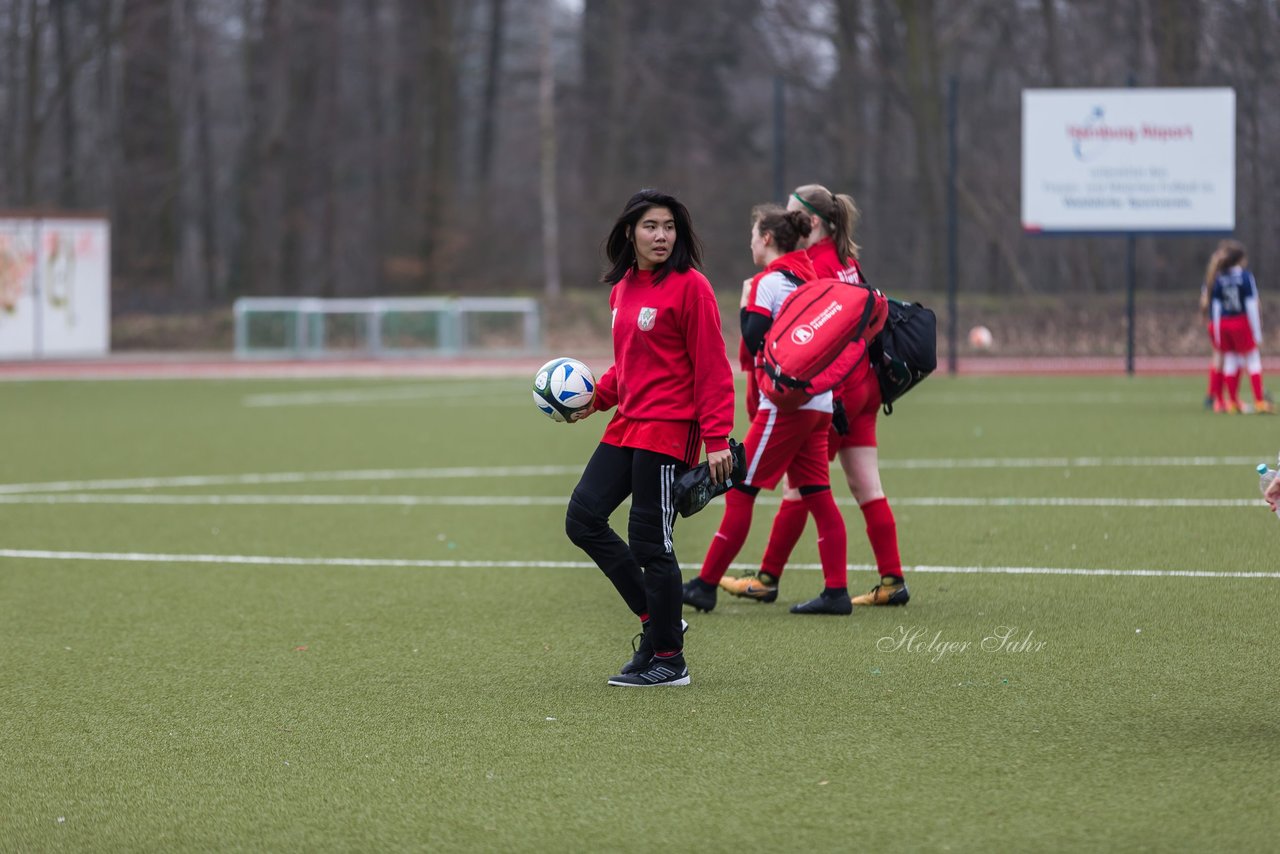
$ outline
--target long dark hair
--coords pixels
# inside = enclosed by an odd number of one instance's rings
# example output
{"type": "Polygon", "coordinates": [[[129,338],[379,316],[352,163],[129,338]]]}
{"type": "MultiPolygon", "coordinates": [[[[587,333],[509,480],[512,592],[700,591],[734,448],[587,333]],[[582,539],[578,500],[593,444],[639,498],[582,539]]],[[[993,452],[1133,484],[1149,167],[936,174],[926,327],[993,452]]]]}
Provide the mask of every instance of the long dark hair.
{"type": "Polygon", "coordinates": [[[654,281],[659,282],[671,271],[685,272],[692,267],[698,269],[701,264],[702,244],[693,229],[690,215],[686,207],[674,196],[652,189],[642,189],[629,199],[605,241],[605,253],[610,266],[600,280],[611,285],[621,280],[637,262],[632,237],[635,227],[645,212],[654,207],[664,207],[671,211],[676,227],[676,239],[667,260],[654,270],[654,281]]]}

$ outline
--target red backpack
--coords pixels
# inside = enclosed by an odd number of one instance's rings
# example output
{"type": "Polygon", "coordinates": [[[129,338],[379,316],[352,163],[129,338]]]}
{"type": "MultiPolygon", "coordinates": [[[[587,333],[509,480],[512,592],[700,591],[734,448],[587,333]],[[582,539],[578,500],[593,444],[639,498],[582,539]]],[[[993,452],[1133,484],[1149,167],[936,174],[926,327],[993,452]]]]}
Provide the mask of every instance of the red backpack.
{"type": "Polygon", "coordinates": [[[760,355],[760,389],[782,411],[795,410],[814,396],[831,390],[840,384],[866,355],[868,342],[878,334],[884,325],[888,314],[888,300],[882,293],[864,284],[852,284],[836,279],[819,279],[801,285],[785,300],[766,335],[760,355]]]}

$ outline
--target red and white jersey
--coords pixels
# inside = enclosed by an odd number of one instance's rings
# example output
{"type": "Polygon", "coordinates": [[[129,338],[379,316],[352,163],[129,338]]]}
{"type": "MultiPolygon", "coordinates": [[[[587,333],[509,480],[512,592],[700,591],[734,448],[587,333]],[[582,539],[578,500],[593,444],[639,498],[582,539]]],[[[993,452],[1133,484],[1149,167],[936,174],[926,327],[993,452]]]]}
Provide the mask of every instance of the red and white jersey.
{"type": "MultiPolygon", "coordinates": [[[[832,451],[845,447],[876,446],[875,424],[879,401],[878,382],[868,360],[860,364],[837,390],[837,395],[844,404],[851,428],[843,437],[832,431],[829,440],[832,451]],[[877,402],[867,407],[864,402],[874,396],[877,402]]],[[[853,284],[865,284],[866,280],[856,257],[841,263],[833,239],[826,237],[809,248],[808,252],[820,278],[836,278],[853,284]]]]}
{"type": "Polygon", "coordinates": [[[835,278],[853,284],[860,284],[866,281],[856,258],[850,258],[847,263],[841,262],[833,239],[827,236],[806,250],[812,262],[818,278],[835,278]]]}
{"type": "MultiPolygon", "coordinates": [[[[779,257],[769,264],[753,281],[748,303],[745,310],[772,318],[776,317],[785,301],[799,286],[795,279],[783,274],[783,270],[789,271],[804,281],[810,281],[818,277],[806,250],[796,250],[779,257]]],[[[814,397],[801,406],[800,410],[813,410],[829,413],[833,411],[833,395],[828,392],[814,397]]],[[[772,410],[777,406],[763,394],[759,393],[759,409],[772,410]]]]}
{"type": "MultiPolygon", "coordinates": [[[[653,422],[693,422],[700,428],[701,438],[708,452],[727,449],[734,418],[734,387],[731,367],[727,357],[716,296],[707,279],[698,270],[674,271],[656,283],[650,271],[632,270],[613,287],[610,298],[615,363],[598,380],[594,409],[603,410],[618,406],[617,420],[653,422]]],[[[605,440],[618,433],[622,425],[613,425],[605,440]]]]}

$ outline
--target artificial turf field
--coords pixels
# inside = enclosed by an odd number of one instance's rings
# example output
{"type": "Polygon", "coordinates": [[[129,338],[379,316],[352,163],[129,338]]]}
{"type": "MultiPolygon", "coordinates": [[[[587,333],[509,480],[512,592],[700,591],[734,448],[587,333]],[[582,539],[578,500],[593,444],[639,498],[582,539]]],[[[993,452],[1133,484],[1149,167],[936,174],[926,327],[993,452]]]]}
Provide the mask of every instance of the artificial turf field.
{"type": "MultiPolygon", "coordinates": [[[[851,618],[791,616],[786,608],[821,589],[811,525],[773,606],[722,597],[713,614],[686,613],[690,688],[634,690],[604,685],[628,657],[635,624],[601,574],[563,536],[563,504],[605,421],[557,426],[533,410],[526,379],[0,383],[0,851],[798,850],[1067,851],[1274,850],[1280,835],[1280,682],[1275,661],[1280,599],[1280,525],[1259,502],[1252,466],[1280,450],[1280,417],[1213,416],[1201,410],[1201,378],[938,378],[913,391],[880,426],[883,482],[894,506],[913,601],[906,608],[858,610],[851,618]]],[[[687,572],[695,572],[720,516],[720,502],[676,526],[676,547],[687,572]]],[[[861,518],[842,484],[854,592],[875,583],[861,518]]],[[[762,502],[740,566],[759,560],[774,505],[762,502]]]]}

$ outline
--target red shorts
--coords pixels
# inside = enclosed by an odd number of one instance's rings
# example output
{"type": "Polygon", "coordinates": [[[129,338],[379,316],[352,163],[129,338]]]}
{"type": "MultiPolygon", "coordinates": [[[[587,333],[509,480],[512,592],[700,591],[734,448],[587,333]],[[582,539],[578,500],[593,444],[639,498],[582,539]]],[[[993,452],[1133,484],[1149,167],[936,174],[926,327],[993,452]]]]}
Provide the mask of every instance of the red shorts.
{"type": "Polygon", "coordinates": [[[831,429],[828,441],[828,459],[834,459],[841,448],[858,447],[877,447],[876,422],[881,403],[878,379],[869,364],[865,363],[836,390],[836,398],[842,402],[849,425],[848,434],[841,436],[831,429]]]}
{"type": "Polygon", "coordinates": [[[1213,322],[1206,322],[1206,330],[1212,347],[1214,351],[1219,351],[1219,347],[1215,339],[1213,326],[1213,322]]]}
{"type": "Polygon", "coordinates": [[[1221,318],[1219,331],[1220,339],[1218,348],[1222,353],[1231,352],[1245,355],[1255,349],[1257,345],[1253,336],[1248,317],[1244,315],[1221,318]]]}
{"type": "Polygon", "coordinates": [[[807,486],[830,486],[830,473],[827,452],[827,438],[831,417],[831,413],[815,410],[799,410],[783,413],[771,408],[761,408],[753,420],[744,443],[748,466],[746,485],[765,489],[774,489],[785,474],[792,489],[807,486]]]}

